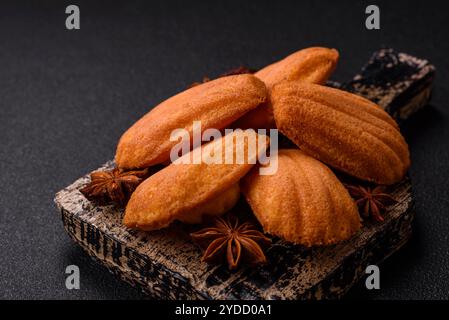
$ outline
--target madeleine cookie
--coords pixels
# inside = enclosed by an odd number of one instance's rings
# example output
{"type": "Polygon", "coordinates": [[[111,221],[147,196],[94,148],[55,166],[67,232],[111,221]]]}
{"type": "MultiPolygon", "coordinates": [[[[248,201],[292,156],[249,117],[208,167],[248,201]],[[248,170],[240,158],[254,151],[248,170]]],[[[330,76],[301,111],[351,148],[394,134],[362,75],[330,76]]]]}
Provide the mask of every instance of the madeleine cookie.
{"type": "MultiPolygon", "coordinates": [[[[268,66],[253,74],[263,81],[269,91],[277,84],[286,81],[299,81],[322,84],[325,83],[335,68],[339,57],[338,50],[320,47],[311,47],[296,52],[279,61],[268,66]]],[[[267,101],[235,122],[234,127],[244,128],[266,129],[275,128],[275,123],[271,104],[267,101]]]]}
{"type": "Polygon", "coordinates": [[[288,82],[277,85],[273,90],[271,97],[274,110],[274,116],[278,129],[298,146],[302,150],[313,157],[335,168],[361,179],[387,185],[395,183],[402,179],[409,167],[410,163],[408,146],[400,132],[397,124],[386,112],[377,105],[362,97],[340,90],[319,85],[295,82],[288,82]]]}
{"type": "Polygon", "coordinates": [[[210,128],[221,129],[226,127],[247,112],[255,108],[266,100],[266,88],[262,81],[250,74],[244,74],[220,78],[194,87],[178,94],[161,103],[139,120],[123,134],[118,144],[115,158],[118,167],[127,169],[134,168],[143,168],[168,161],[171,148],[176,145],[178,141],[170,141],[170,136],[175,129],[186,129],[192,137],[193,121],[201,121],[202,132],[210,128]]]}
{"type": "Polygon", "coordinates": [[[204,145],[183,156],[168,166],[147,179],[134,191],[127,205],[123,222],[126,226],[143,230],[156,230],[167,226],[175,220],[190,223],[200,223],[203,215],[219,215],[226,212],[234,206],[238,199],[240,194],[238,182],[254,165],[259,157],[266,152],[269,142],[268,136],[259,135],[252,130],[238,130],[221,138],[204,145]]]}
{"type": "Polygon", "coordinates": [[[357,207],[346,189],[329,168],[317,160],[296,149],[280,149],[278,155],[278,171],[273,175],[259,175],[257,166],[241,181],[242,191],[264,231],[294,243],[306,246],[325,245],[330,245],[349,238],[359,230],[361,225],[357,207]]]}

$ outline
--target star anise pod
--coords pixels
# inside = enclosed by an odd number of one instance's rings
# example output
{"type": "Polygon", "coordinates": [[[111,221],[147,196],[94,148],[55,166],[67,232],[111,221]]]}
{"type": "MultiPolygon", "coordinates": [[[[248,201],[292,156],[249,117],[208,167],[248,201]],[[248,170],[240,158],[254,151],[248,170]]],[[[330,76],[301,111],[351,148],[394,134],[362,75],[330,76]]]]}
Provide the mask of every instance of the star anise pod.
{"type": "Polygon", "coordinates": [[[229,215],[227,218],[216,218],[213,222],[211,226],[191,234],[191,236],[202,248],[206,249],[201,260],[210,263],[218,263],[222,262],[226,259],[229,269],[232,270],[236,269],[243,260],[250,265],[254,265],[266,263],[266,257],[261,247],[268,246],[272,241],[266,237],[249,222],[239,223],[238,218],[229,215]]]}
{"type": "Polygon", "coordinates": [[[355,186],[345,184],[346,187],[352,197],[355,201],[359,209],[359,211],[364,218],[372,217],[375,221],[381,222],[385,220],[381,214],[385,211],[386,207],[397,202],[390,194],[386,193],[386,189],[384,186],[380,186],[372,187],[359,185],[355,186]]]}
{"type": "Polygon", "coordinates": [[[119,168],[115,168],[107,171],[98,171],[90,174],[91,182],[81,189],[80,192],[88,199],[102,204],[113,203],[122,206],[126,205],[131,195],[140,183],[149,176],[149,169],[127,171],[123,171],[119,168]]]}
{"type": "Polygon", "coordinates": [[[239,66],[239,67],[232,69],[220,75],[219,77],[223,77],[227,76],[245,74],[251,74],[255,72],[256,70],[248,68],[244,66],[239,66]]]}
{"type": "Polygon", "coordinates": [[[202,81],[200,82],[196,81],[198,82],[194,82],[188,86],[189,89],[193,87],[197,86],[203,83],[209,82],[212,79],[208,78],[210,77],[204,76],[202,81]]]}
{"type": "MultiPolygon", "coordinates": [[[[256,70],[251,69],[244,66],[239,66],[239,67],[232,69],[218,76],[218,78],[223,77],[234,75],[245,74],[251,74],[255,72],[256,70]]],[[[205,76],[202,81],[203,82],[196,82],[192,83],[189,87],[190,88],[194,87],[203,83],[205,83],[211,80],[209,77],[205,76]]]]}

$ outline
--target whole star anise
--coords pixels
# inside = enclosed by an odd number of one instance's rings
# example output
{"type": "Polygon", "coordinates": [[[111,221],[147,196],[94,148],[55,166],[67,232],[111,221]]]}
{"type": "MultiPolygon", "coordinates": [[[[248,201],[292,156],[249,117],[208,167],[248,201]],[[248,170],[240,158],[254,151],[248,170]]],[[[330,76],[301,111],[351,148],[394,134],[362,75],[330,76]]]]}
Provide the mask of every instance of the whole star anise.
{"type": "Polygon", "coordinates": [[[97,171],[90,174],[91,182],[81,189],[80,192],[88,199],[97,202],[101,204],[114,203],[122,206],[126,205],[127,202],[132,193],[143,180],[149,176],[149,169],[127,171],[123,171],[119,168],[115,168],[107,171],[97,171]]]}
{"type": "Polygon", "coordinates": [[[256,72],[256,70],[248,68],[244,66],[239,66],[239,67],[232,69],[220,75],[219,77],[223,77],[227,76],[243,74],[251,74],[255,72],[256,72]]]}
{"type": "Polygon", "coordinates": [[[355,186],[345,184],[346,187],[352,197],[355,201],[359,209],[360,214],[365,218],[371,217],[375,220],[379,222],[385,221],[381,214],[385,211],[386,207],[397,202],[390,194],[386,193],[386,189],[384,186],[380,186],[372,187],[359,185],[355,186]]]}
{"type": "Polygon", "coordinates": [[[261,247],[268,246],[272,241],[266,237],[249,222],[239,223],[238,218],[229,215],[227,218],[216,218],[213,222],[211,226],[191,234],[191,236],[202,248],[206,249],[201,260],[210,263],[218,263],[223,262],[225,257],[230,270],[236,269],[243,260],[250,265],[254,265],[266,263],[266,257],[261,247]]]}
{"type": "MultiPolygon", "coordinates": [[[[256,70],[251,69],[244,66],[239,66],[239,67],[232,69],[218,76],[218,78],[234,75],[245,74],[251,74],[255,72],[256,70]]],[[[209,77],[205,76],[202,81],[203,82],[196,82],[192,83],[189,87],[190,88],[194,87],[203,83],[205,83],[211,80],[209,77]]]]}

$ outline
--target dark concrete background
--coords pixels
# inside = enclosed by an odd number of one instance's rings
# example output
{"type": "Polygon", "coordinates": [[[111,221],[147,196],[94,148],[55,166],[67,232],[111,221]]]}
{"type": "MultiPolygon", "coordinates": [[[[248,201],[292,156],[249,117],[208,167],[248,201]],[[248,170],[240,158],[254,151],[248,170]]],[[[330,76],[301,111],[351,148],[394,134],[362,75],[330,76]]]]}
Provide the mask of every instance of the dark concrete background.
{"type": "Polygon", "coordinates": [[[369,292],[358,284],[347,298],[390,299],[449,299],[449,133],[448,84],[449,48],[447,24],[449,15],[443,1],[372,1],[381,8],[381,31],[367,31],[364,26],[366,1],[224,2],[219,3],[190,1],[149,3],[130,1],[73,1],[81,8],[81,31],[65,30],[65,6],[71,3],[64,1],[4,2],[0,4],[0,260],[0,298],[39,299],[43,298],[86,299],[143,298],[138,291],[121,282],[87,257],[66,235],[53,202],[55,192],[113,157],[116,143],[122,132],[154,105],[206,75],[213,76],[239,65],[260,67],[301,48],[314,45],[334,47],[340,51],[341,59],[333,80],[349,80],[376,49],[387,46],[428,59],[436,65],[438,72],[431,106],[411,119],[403,129],[412,152],[412,174],[416,204],[416,220],[413,239],[407,246],[381,266],[381,290],[369,292]],[[81,289],[69,291],[65,287],[65,266],[77,264],[81,270],[81,289]]]}

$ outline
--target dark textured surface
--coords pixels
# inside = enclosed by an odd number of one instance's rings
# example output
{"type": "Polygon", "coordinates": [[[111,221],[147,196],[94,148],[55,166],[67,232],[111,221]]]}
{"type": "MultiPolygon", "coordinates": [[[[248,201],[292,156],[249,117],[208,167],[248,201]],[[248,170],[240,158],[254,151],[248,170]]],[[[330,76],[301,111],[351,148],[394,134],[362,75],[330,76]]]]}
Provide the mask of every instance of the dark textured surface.
{"type": "Polygon", "coordinates": [[[347,298],[402,299],[449,299],[449,199],[448,195],[449,157],[448,61],[446,57],[449,47],[446,24],[449,14],[441,1],[425,1],[414,4],[409,1],[377,2],[381,9],[381,31],[367,31],[364,27],[364,12],[367,2],[303,1],[299,4],[248,2],[216,5],[192,2],[167,5],[128,2],[121,4],[79,2],[82,18],[80,31],[67,31],[64,27],[64,1],[27,4],[21,1],[9,5],[2,1],[0,5],[0,120],[0,184],[0,230],[2,259],[0,265],[0,298],[142,298],[137,291],[120,282],[88,258],[66,235],[52,201],[55,192],[113,156],[115,144],[120,134],[152,105],[176,92],[205,75],[213,76],[240,64],[259,67],[302,47],[318,44],[339,48],[342,58],[333,78],[345,81],[359,69],[373,51],[384,45],[429,59],[438,69],[432,106],[407,121],[404,132],[412,153],[412,176],[416,206],[415,232],[409,245],[382,265],[381,290],[373,292],[359,286],[353,289],[347,298]],[[66,291],[64,268],[70,264],[77,264],[81,270],[81,290],[66,291]]]}

